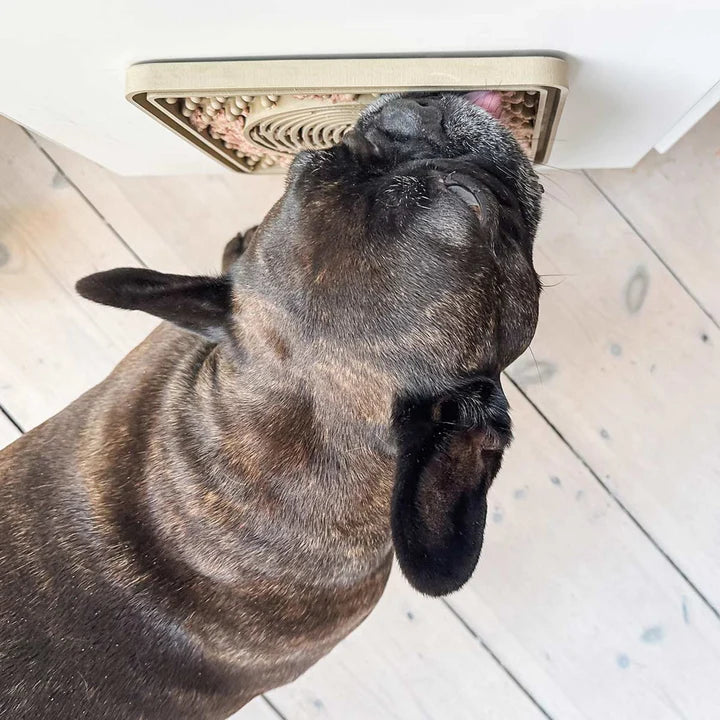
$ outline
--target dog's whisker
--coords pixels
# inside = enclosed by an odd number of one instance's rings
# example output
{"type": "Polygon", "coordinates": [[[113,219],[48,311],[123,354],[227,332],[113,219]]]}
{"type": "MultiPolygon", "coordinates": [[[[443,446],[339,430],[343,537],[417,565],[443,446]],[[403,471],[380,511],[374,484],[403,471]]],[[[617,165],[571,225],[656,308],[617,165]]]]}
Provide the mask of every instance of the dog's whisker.
{"type": "Polygon", "coordinates": [[[541,280],[541,287],[544,289],[551,289],[556,287],[564,283],[566,279],[564,279],[560,281],[559,282],[550,284],[546,283],[541,280]]]}
{"type": "Polygon", "coordinates": [[[534,362],[535,368],[537,373],[538,379],[541,385],[544,385],[544,383],[541,372],[540,373],[539,365],[537,361],[531,346],[529,344],[528,349],[534,362]]]}
{"type": "Polygon", "coordinates": [[[577,210],[559,198],[555,195],[546,190],[544,196],[549,198],[559,205],[563,207],[572,213],[577,214],[577,210]]]}
{"type": "Polygon", "coordinates": [[[570,195],[567,191],[565,187],[549,175],[541,175],[542,183],[545,193],[547,190],[545,187],[545,182],[548,181],[552,183],[554,187],[558,189],[563,192],[566,196],[570,197],[570,195]]]}
{"type": "MultiPolygon", "coordinates": [[[[576,170],[571,170],[550,165],[546,163],[535,163],[535,169],[541,171],[545,169],[568,174],[575,175],[581,175],[583,172],[576,170]]],[[[557,139],[553,142],[559,142],[557,139]]],[[[542,177],[546,177],[544,174],[542,177]]]]}
{"type": "Polygon", "coordinates": [[[578,275],[575,273],[547,273],[543,274],[539,274],[538,277],[540,281],[542,288],[545,289],[556,287],[561,284],[564,283],[567,278],[571,277],[575,277],[578,275]],[[559,282],[550,284],[549,283],[545,283],[544,278],[551,278],[554,277],[558,277],[562,279],[559,282]]]}

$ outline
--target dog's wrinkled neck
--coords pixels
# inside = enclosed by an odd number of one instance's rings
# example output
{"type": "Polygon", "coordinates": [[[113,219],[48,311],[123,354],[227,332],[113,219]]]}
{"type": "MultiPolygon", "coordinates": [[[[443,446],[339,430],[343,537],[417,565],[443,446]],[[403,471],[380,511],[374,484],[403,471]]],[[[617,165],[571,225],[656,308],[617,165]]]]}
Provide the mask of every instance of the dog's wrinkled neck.
{"type": "Polygon", "coordinates": [[[389,511],[394,465],[394,449],[390,433],[392,391],[377,374],[361,367],[339,363],[312,348],[302,348],[274,325],[259,323],[257,311],[248,322],[238,321],[239,334],[234,342],[198,346],[192,377],[179,374],[177,386],[171,379],[167,408],[180,456],[157,458],[159,465],[172,463],[172,472],[163,472],[155,492],[155,519],[161,534],[197,572],[220,582],[231,582],[251,572],[305,578],[321,565],[329,583],[347,584],[383,565],[389,554],[389,511]],[[262,568],[248,549],[262,537],[263,553],[262,568]],[[288,539],[303,537],[303,548],[289,548],[288,539]],[[176,543],[177,527],[183,527],[183,543],[176,543]],[[202,466],[200,475],[191,469],[202,466]]]}
{"type": "Polygon", "coordinates": [[[308,340],[298,331],[296,323],[286,314],[259,296],[248,293],[239,296],[233,322],[232,341],[218,351],[228,355],[228,361],[242,369],[237,378],[237,383],[252,382],[254,378],[263,378],[263,382],[274,387],[285,386],[289,392],[301,387],[313,398],[316,418],[326,426],[325,431],[330,435],[335,432],[344,434],[348,422],[357,426],[366,426],[374,431],[389,427],[393,401],[398,389],[390,373],[382,369],[379,363],[371,363],[350,352],[343,351],[336,342],[326,343],[320,339],[308,340]]]}

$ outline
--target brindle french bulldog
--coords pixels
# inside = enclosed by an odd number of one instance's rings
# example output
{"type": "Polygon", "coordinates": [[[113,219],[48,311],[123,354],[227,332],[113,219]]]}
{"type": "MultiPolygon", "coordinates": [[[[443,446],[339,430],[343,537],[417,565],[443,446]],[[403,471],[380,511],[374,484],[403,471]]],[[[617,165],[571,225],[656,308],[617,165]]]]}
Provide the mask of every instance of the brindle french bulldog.
{"type": "Polygon", "coordinates": [[[300,153],[289,171],[286,191],[259,227],[230,244],[222,277],[187,277],[137,269],[117,269],[85,277],[77,286],[80,295],[100,303],[148,312],[167,321],[126,357],[106,380],[0,453],[0,717],[9,719],[220,720],[264,691],[291,681],[329,651],[367,616],[383,592],[394,551],[407,580],[422,593],[439,596],[460,588],[474,570],[483,540],[487,493],[511,436],[507,402],[500,385],[500,372],[528,346],[536,325],[540,284],[532,263],[532,245],[540,213],[541,186],[530,164],[508,132],[488,114],[457,94],[382,97],[365,111],[353,132],[331,150],[300,153]]]}

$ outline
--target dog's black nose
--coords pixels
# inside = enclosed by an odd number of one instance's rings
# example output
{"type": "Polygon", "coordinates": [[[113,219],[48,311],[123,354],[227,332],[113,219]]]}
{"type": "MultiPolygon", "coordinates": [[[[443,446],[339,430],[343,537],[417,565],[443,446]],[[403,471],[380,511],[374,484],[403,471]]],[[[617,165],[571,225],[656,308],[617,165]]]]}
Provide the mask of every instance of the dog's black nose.
{"type": "Polygon", "coordinates": [[[401,98],[390,102],[382,108],[377,119],[377,126],[389,136],[403,139],[426,136],[441,128],[442,112],[435,104],[426,99],[401,98]]]}

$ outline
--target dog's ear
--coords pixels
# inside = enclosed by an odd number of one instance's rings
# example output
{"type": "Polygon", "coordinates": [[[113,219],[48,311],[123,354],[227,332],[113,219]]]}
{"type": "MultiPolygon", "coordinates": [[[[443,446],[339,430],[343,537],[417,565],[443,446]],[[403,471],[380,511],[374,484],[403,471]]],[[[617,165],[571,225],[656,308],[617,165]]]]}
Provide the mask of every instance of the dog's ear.
{"type": "Polygon", "coordinates": [[[77,292],[82,296],[95,302],[120,308],[143,311],[171,322],[181,327],[204,336],[214,342],[220,341],[225,334],[225,330],[231,307],[231,283],[228,277],[217,277],[189,276],[166,274],[142,268],[119,268],[93,274],[79,280],[76,285],[77,292]]]}
{"type": "Polygon", "coordinates": [[[457,590],[469,579],[476,566],[482,546],[487,510],[486,496],[493,479],[500,468],[503,452],[511,440],[511,426],[507,401],[498,380],[483,376],[473,379],[442,398],[400,401],[396,405],[394,424],[398,445],[398,457],[391,511],[391,523],[394,547],[402,571],[411,584],[422,593],[438,596],[457,590]]]}

